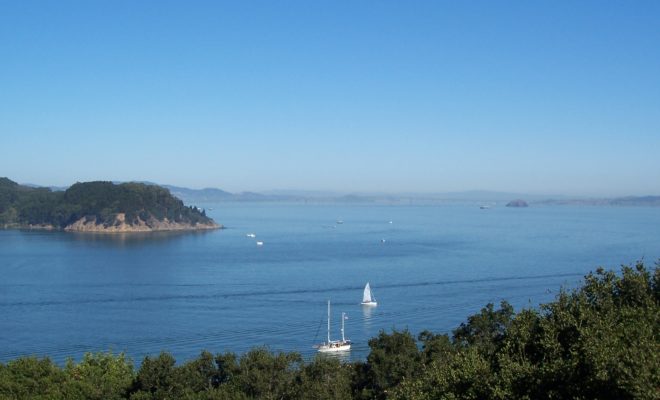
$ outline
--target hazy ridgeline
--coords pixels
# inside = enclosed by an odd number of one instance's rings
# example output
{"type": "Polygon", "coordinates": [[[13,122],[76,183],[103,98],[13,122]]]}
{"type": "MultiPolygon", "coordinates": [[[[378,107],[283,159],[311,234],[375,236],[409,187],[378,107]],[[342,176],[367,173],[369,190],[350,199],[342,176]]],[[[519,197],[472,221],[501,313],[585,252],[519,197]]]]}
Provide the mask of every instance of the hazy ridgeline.
{"type": "Polygon", "coordinates": [[[408,331],[383,332],[369,341],[370,351],[365,361],[342,363],[335,358],[317,357],[306,363],[299,353],[273,352],[266,348],[255,348],[242,355],[227,353],[214,355],[205,351],[196,359],[177,365],[171,354],[163,353],[156,357],[146,357],[138,369],[126,356],[107,353],[88,354],[79,362],[68,361],[63,368],[47,358],[24,357],[0,365],[0,398],[13,399],[398,399],[537,399],[541,398],[622,399],[657,399],[660,379],[660,271],[657,267],[647,268],[641,262],[633,267],[623,267],[620,274],[600,269],[586,276],[582,286],[571,291],[562,290],[552,302],[542,305],[540,309],[528,308],[515,313],[509,303],[503,301],[497,309],[491,303],[470,317],[449,335],[424,331],[416,338],[408,331]]]}

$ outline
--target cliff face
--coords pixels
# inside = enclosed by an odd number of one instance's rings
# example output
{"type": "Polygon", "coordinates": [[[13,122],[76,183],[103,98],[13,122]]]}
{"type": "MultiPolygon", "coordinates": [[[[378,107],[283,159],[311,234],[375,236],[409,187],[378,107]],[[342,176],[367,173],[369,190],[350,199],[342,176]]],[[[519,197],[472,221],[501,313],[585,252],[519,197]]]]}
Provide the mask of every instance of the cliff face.
{"type": "Polygon", "coordinates": [[[178,222],[170,221],[166,218],[160,221],[152,217],[145,221],[138,217],[133,223],[126,223],[125,213],[119,213],[115,216],[114,221],[106,222],[100,222],[94,217],[83,217],[73,223],[66,226],[63,230],[77,232],[99,232],[114,233],[137,232],[170,231],[205,230],[222,228],[222,226],[212,221],[205,223],[198,223],[194,224],[185,222],[178,222]]]}

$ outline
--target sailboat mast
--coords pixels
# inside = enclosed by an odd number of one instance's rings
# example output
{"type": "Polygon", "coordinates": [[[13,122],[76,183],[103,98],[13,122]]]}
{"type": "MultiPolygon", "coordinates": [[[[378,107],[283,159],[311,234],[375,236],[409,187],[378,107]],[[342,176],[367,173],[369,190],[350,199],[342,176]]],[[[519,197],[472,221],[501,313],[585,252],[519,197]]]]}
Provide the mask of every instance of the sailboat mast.
{"type": "Polygon", "coordinates": [[[345,342],[344,331],[344,326],[345,314],[346,313],[342,312],[342,323],[341,330],[342,338],[342,342],[345,342]]]}
{"type": "Polygon", "coordinates": [[[327,342],[330,343],[330,300],[328,300],[328,311],[327,328],[327,342]]]}

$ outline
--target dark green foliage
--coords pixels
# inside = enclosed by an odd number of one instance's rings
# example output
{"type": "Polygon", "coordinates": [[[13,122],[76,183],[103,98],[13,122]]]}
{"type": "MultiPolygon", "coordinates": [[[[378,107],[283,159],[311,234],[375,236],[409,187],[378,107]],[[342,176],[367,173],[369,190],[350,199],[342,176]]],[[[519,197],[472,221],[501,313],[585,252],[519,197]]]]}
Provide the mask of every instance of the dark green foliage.
{"type": "Polygon", "coordinates": [[[407,331],[399,332],[395,330],[390,334],[386,334],[383,330],[379,333],[378,337],[370,339],[369,344],[371,351],[367,358],[367,367],[369,383],[366,387],[372,394],[376,394],[377,398],[385,398],[384,394],[391,388],[396,386],[405,379],[407,379],[415,375],[415,371],[419,368],[421,356],[414,337],[407,331]]]}
{"type": "Polygon", "coordinates": [[[352,399],[351,389],[352,367],[347,364],[342,364],[339,360],[323,356],[318,356],[308,364],[304,365],[299,374],[299,394],[298,398],[308,400],[333,400],[352,399]]]}
{"type": "Polygon", "coordinates": [[[660,304],[658,300],[658,268],[652,274],[639,262],[635,268],[623,267],[621,276],[600,269],[586,277],[584,286],[571,292],[562,291],[554,302],[542,306],[540,311],[524,309],[514,317],[507,305],[503,303],[501,310],[496,311],[489,305],[454,332],[455,352],[439,352],[449,356],[431,360],[429,366],[415,378],[405,382],[397,388],[395,398],[418,399],[436,398],[569,399],[660,399],[660,304]]]}
{"type": "Polygon", "coordinates": [[[137,373],[123,355],[114,356],[108,353],[88,354],[77,364],[71,361],[62,369],[47,359],[21,358],[0,366],[0,399],[184,399],[203,400],[236,399],[606,399],[659,399],[660,377],[660,270],[656,267],[651,273],[640,263],[633,268],[624,266],[620,275],[600,269],[586,277],[584,287],[568,292],[563,290],[554,301],[539,308],[523,310],[514,316],[511,306],[504,301],[497,311],[491,303],[455,330],[453,336],[423,331],[416,340],[408,331],[382,332],[369,342],[371,350],[366,361],[344,364],[333,358],[319,357],[304,363],[298,353],[275,353],[263,348],[257,348],[239,357],[232,353],[213,355],[205,351],[196,359],[178,365],[169,353],[145,358],[137,373]]]}
{"type": "Polygon", "coordinates": [[[65,372],[47,358],[39,359],[35,357],[27,357],[11,361],[5,365],[0,364],[0,398],[5,399],[64,399],[64,387],[67,380],[67,376],[65,372]]]}
{"type": "Polygon", "coordinates": [[[198,358],[186,363],[179,368],[179,380],[182,386],[195,392],[200,392],[211,389],[218,386],[219,382],[219,372],[213,354],[203,351],[198,358]]]}
{"type": "Polygon", "coordinates": [[[56,210],[61,198],[61,193],[57,192],[53,192],[45,188],[33,188],[20,185],[6,178],[0,178],[0,226],[16,224],[30,225],[31,224],[41,224],[56,214],[56,210]]]}
{"type": "Polygon", "coordinates": [[[175,361],[174,357],[167,353],[161,353],[158,357],[154,358],[146,357],[143,361],[142,365],[137,375],[135,391],[145,393],[140,398],[158,399],[177,398],[181,393],[183,389],[176,378],[175,371],[175,361]]]}
{"type": "Polygon", "coordinates": [[[422,360],[424,364],[429,364],[434,361],[438,361],[443,362],[449,359],[449,358],[456,350],[447,334],[434,334],[429,331],[423,331],[417,336],[422,345],[422,360]]]}
{"type": "Polygon", "coordinates": [[[111,182],[99,182],[76,183],[64,192],[53,192],[48,189],[40,188],[36,189],[19,185],[6,178],[0,178],[0,226],[26,226],[33,225],[63,228],[83,218],[107,226],[119,224],[118,214],[124,214],[126,223],[135,225],[141,221],[148,224],[153,220],[162,221],[166,218],[171,222],[182,222],[194,224],[212,222],[205,213],[193,207],[185,207],[182,201],[172,196],[168,190],[158,186],[139,183],[125,183],[116,185],[111,182]]]}
{"type": "Polygon", "coordinates": [[[264,348],[258,348],[250,351],[240,358],[239,366],[239,373],[234,376],[231,383],[240,389],[240,391],[252,398],[268,399],[291,398],[295,393],[296,388],[294,384],[297,370],[302,362],[300,355],[296,353],[281,353],[273,354],[264,348]]]}
{"type": "Polygon", "coordinates": [[[649,273],[639,262],[635,268],[624,267],[620,277],[611,272],[600,269],[594,274],[587,275],[585,287],[570,293],[562,292],[555,302],[545,305],[540,316],[538,337],[539,349],[548,361],[539,363],[540,377],[546,385],[545,390],[563,396],[609,399],[650,398],[659,396],[657,390],[660,386],[660,315],[659,304],[654,294],[657,289],[649,273]]]}
{"type": "Polygon", "coordinates": [[[122,354],[115,356],[110,353],[99,353],[95,354],[87,353],[79,363],[75,364],[72,360],[68,361],[64,370],[67,375],[66,398],[75,398],[100,400],[125,399],[134,380],[133,363],[122,354]]]}
{"type": "Polygon", "coordinates": [[[492,303],[490,303],[478,314],[468,317],[467,323],[463,323],[453,332],[454,342],[459,345],[465,347],[470,346],[475,347],[487,354],[493,354],[504,339],[508,328],[514,315],[513,308],[508,302],[502,301],[499,310],[495,311],[492,303]]]}

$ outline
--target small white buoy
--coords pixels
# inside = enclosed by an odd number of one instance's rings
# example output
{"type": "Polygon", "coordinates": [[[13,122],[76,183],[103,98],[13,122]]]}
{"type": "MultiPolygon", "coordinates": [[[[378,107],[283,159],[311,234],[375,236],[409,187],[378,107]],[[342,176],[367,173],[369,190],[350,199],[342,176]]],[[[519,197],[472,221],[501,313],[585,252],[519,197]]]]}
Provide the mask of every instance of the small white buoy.
{"type": "Polygon", "coordinates": [[[263,246],[264,242],[262,241],[257,241],[256,244],[258,246],[263,246]]]}

